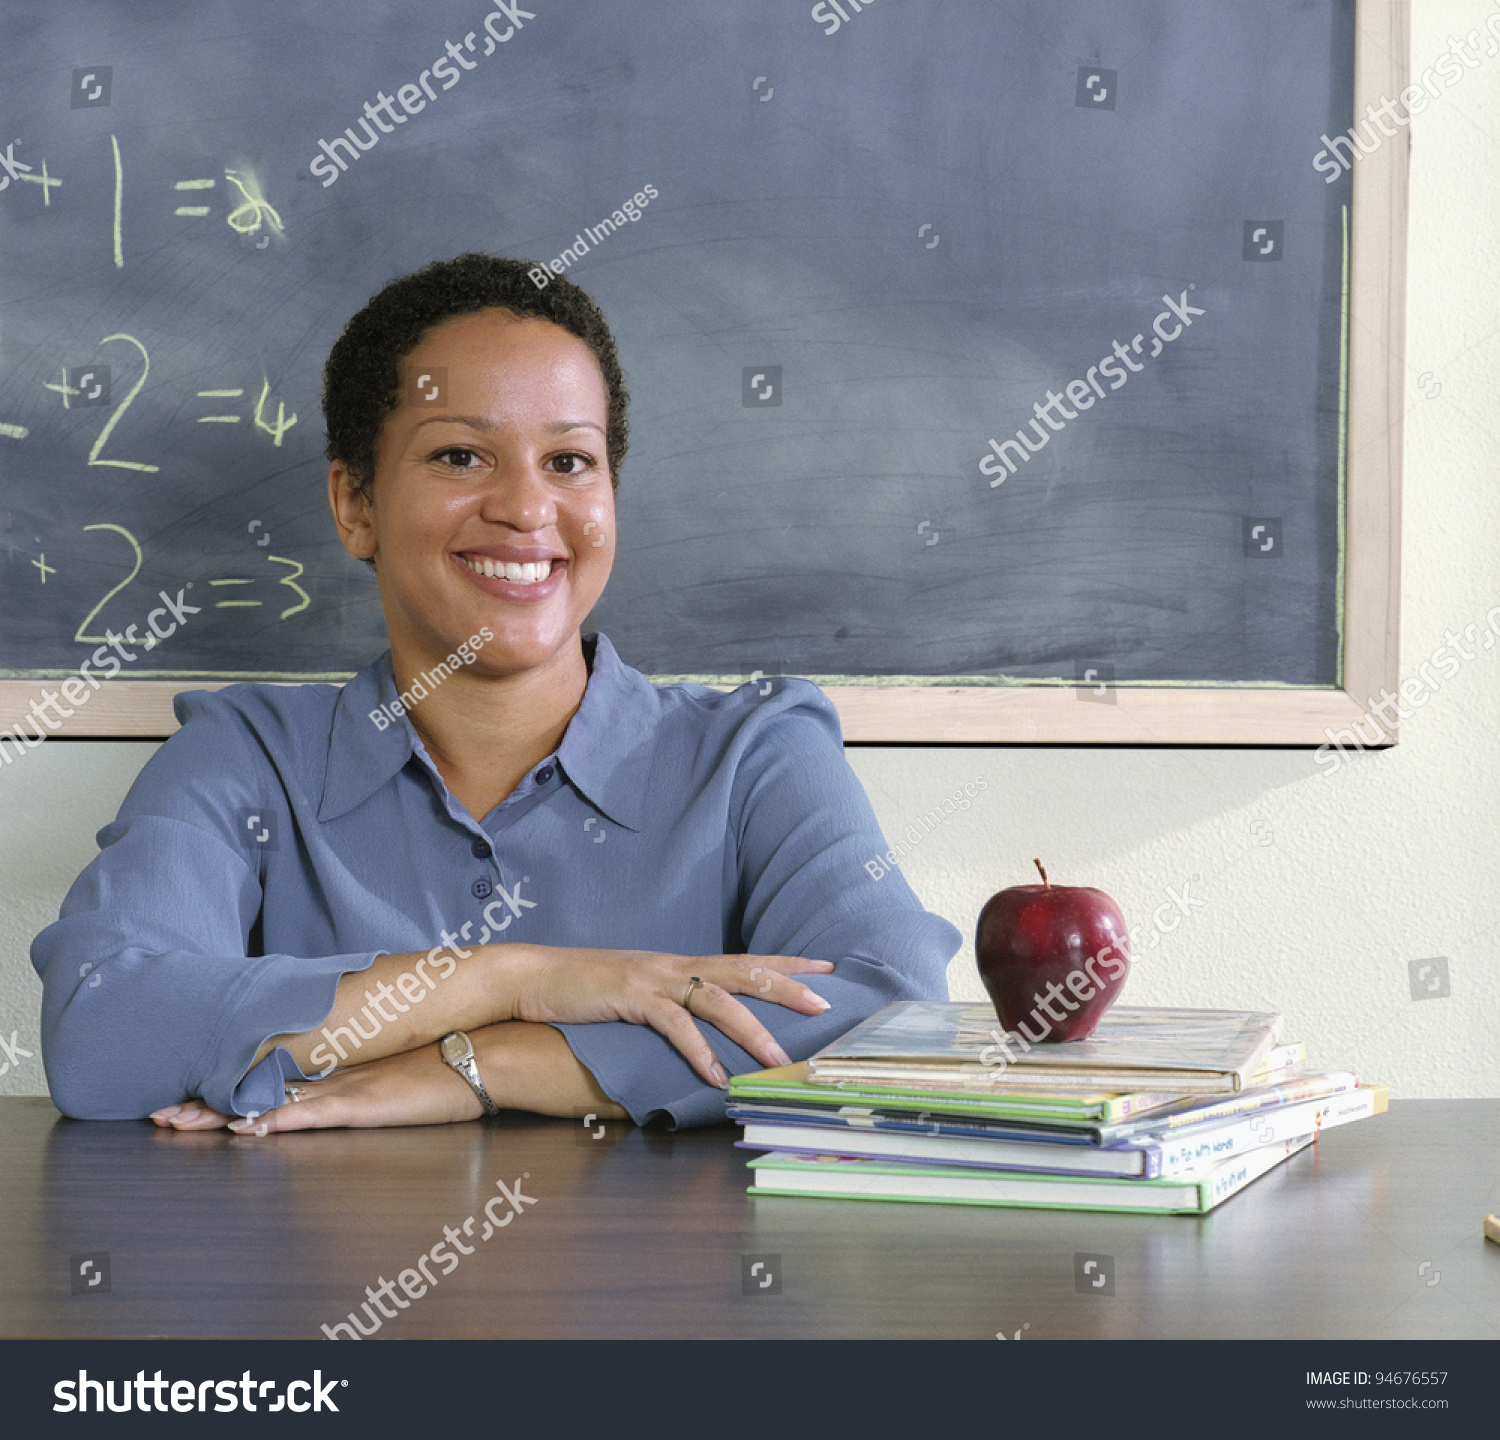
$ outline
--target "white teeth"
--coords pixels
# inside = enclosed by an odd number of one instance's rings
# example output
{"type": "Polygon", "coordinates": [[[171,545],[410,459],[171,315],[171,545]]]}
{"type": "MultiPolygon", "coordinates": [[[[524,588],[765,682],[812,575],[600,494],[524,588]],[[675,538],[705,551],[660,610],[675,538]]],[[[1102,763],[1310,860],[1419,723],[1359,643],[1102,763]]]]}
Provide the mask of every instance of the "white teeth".
{"type": "Polygon", "coordinates": [[[464,559],[464,563],[472,570],[489,578],[501,578],[510,583],[531,584],[544,579],[550,574],[553,561],[519,563],[496,561],[486,558],[479,560],[464,559]]]}

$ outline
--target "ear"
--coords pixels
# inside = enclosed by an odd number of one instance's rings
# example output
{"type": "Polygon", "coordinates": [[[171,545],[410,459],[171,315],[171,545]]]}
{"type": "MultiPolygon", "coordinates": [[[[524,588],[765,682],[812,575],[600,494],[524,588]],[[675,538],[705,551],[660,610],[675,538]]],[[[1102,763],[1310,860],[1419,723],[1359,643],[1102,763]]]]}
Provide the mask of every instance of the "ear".
{"type": "Polygon", "coordinates": [[[330,507],[344,548],[356,560],[370,560],[379,551],[370,499],[358,486],[347,464],[341,460],[335,460],[330,465],[328,482],[330,507]]]}

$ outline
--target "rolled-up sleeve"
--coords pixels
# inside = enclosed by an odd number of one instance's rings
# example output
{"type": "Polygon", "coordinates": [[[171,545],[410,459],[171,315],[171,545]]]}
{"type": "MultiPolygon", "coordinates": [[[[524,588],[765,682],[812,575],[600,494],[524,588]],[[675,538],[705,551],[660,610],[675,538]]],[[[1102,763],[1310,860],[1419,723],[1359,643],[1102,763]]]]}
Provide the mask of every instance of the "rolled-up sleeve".
{"type": "Polygon", "coordinates": [[[98,833],[100,852],[70,888],[57,920],[34,939],[30,956],[43,984],[42,1044],[49,1089],[58,1108],[75,1119],[140,1119],[159,1107],[197,1097],[222,1113],[262,1112],[283,1102],[283,1081],[302,1074],[283,1050],[250,1069],[256,1050],[270,1035],[307,1031],[328,1016],[341,974],[367,968],[380,952],[310,957],[249,953],[263,895],[254,852],[240,843],[235,827],[266,791],[269,769],[248,744],[236,717],[200,696],[196,706],[180,695],[177,712],[192,719],[157,751],[136,779],[116,820],[98,833]]]}
{"type": "MultiPolygon", "coordinates": [[[[751,708],[730,754],[734,766],[725,837],[726,887],[733,887],[739,935],[726,934],[725,950],[826,959],[835,963],[834,971],[799,978],[831,1002],[828,1011],[810,1017],[750,995],[737,996],[765,1025],[794,1061],[803,1059],[893,1000],[947,998],[946,968],[962,941],[951,922],[925,910],[900,872],[890,867],[877,881],[866,863],[889,849],[867,796],[844,755],[837,712],[824,694],[808,681],[782,680],[776,697],[751,708]]],[[[706,1084],[662,1037],[637,1025],[560,1025],[576,1055],[637,1124],[661,1117],[680,1127],[721,1122],[725,1117],[726,1094],[706,1084]]],[[[698,1026],[729,1074],[760,1070],[763,1064],[702,1020],[698,1026]]]]}

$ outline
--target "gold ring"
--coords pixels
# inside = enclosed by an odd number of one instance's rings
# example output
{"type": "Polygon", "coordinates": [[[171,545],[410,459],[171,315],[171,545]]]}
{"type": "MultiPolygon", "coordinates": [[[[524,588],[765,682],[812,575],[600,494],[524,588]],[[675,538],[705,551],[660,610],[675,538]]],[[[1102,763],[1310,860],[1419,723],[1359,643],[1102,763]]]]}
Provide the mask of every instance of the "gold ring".
{"type": "Polygon", "coordinates": [[[691,1013],[690,1003],[693,992],[698,987],[706,983],[700,977],[692,976],[686,991],[682,1003],[682,1007],[691,1013]]]}

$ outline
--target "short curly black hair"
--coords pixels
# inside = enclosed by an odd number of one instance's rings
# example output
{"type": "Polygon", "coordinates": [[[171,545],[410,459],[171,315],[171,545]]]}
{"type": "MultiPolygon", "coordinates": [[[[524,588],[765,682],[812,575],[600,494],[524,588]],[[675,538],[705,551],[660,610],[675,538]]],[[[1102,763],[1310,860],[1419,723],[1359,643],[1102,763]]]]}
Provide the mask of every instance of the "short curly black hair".
{"type": "Polygon", "coordinates": [[[400,364],[431,328],[449,319],[495,306],[521,317],[548,319],[588,345],[600,367],[607,394],[606,455],[615,490],[628,443],[628,394],[611,332],[598,306],[582,288],[559,274],[539,289],[527,271],[551,272],[531,261],[470,252],[449,260],[435,262],[387,284],[348,322],[329,354],[323,370],[323,406],[327,436],[326,458],[344,461],[359,488],[368,495],[373,481],[381,427],[399,402],[400,364]]]}

